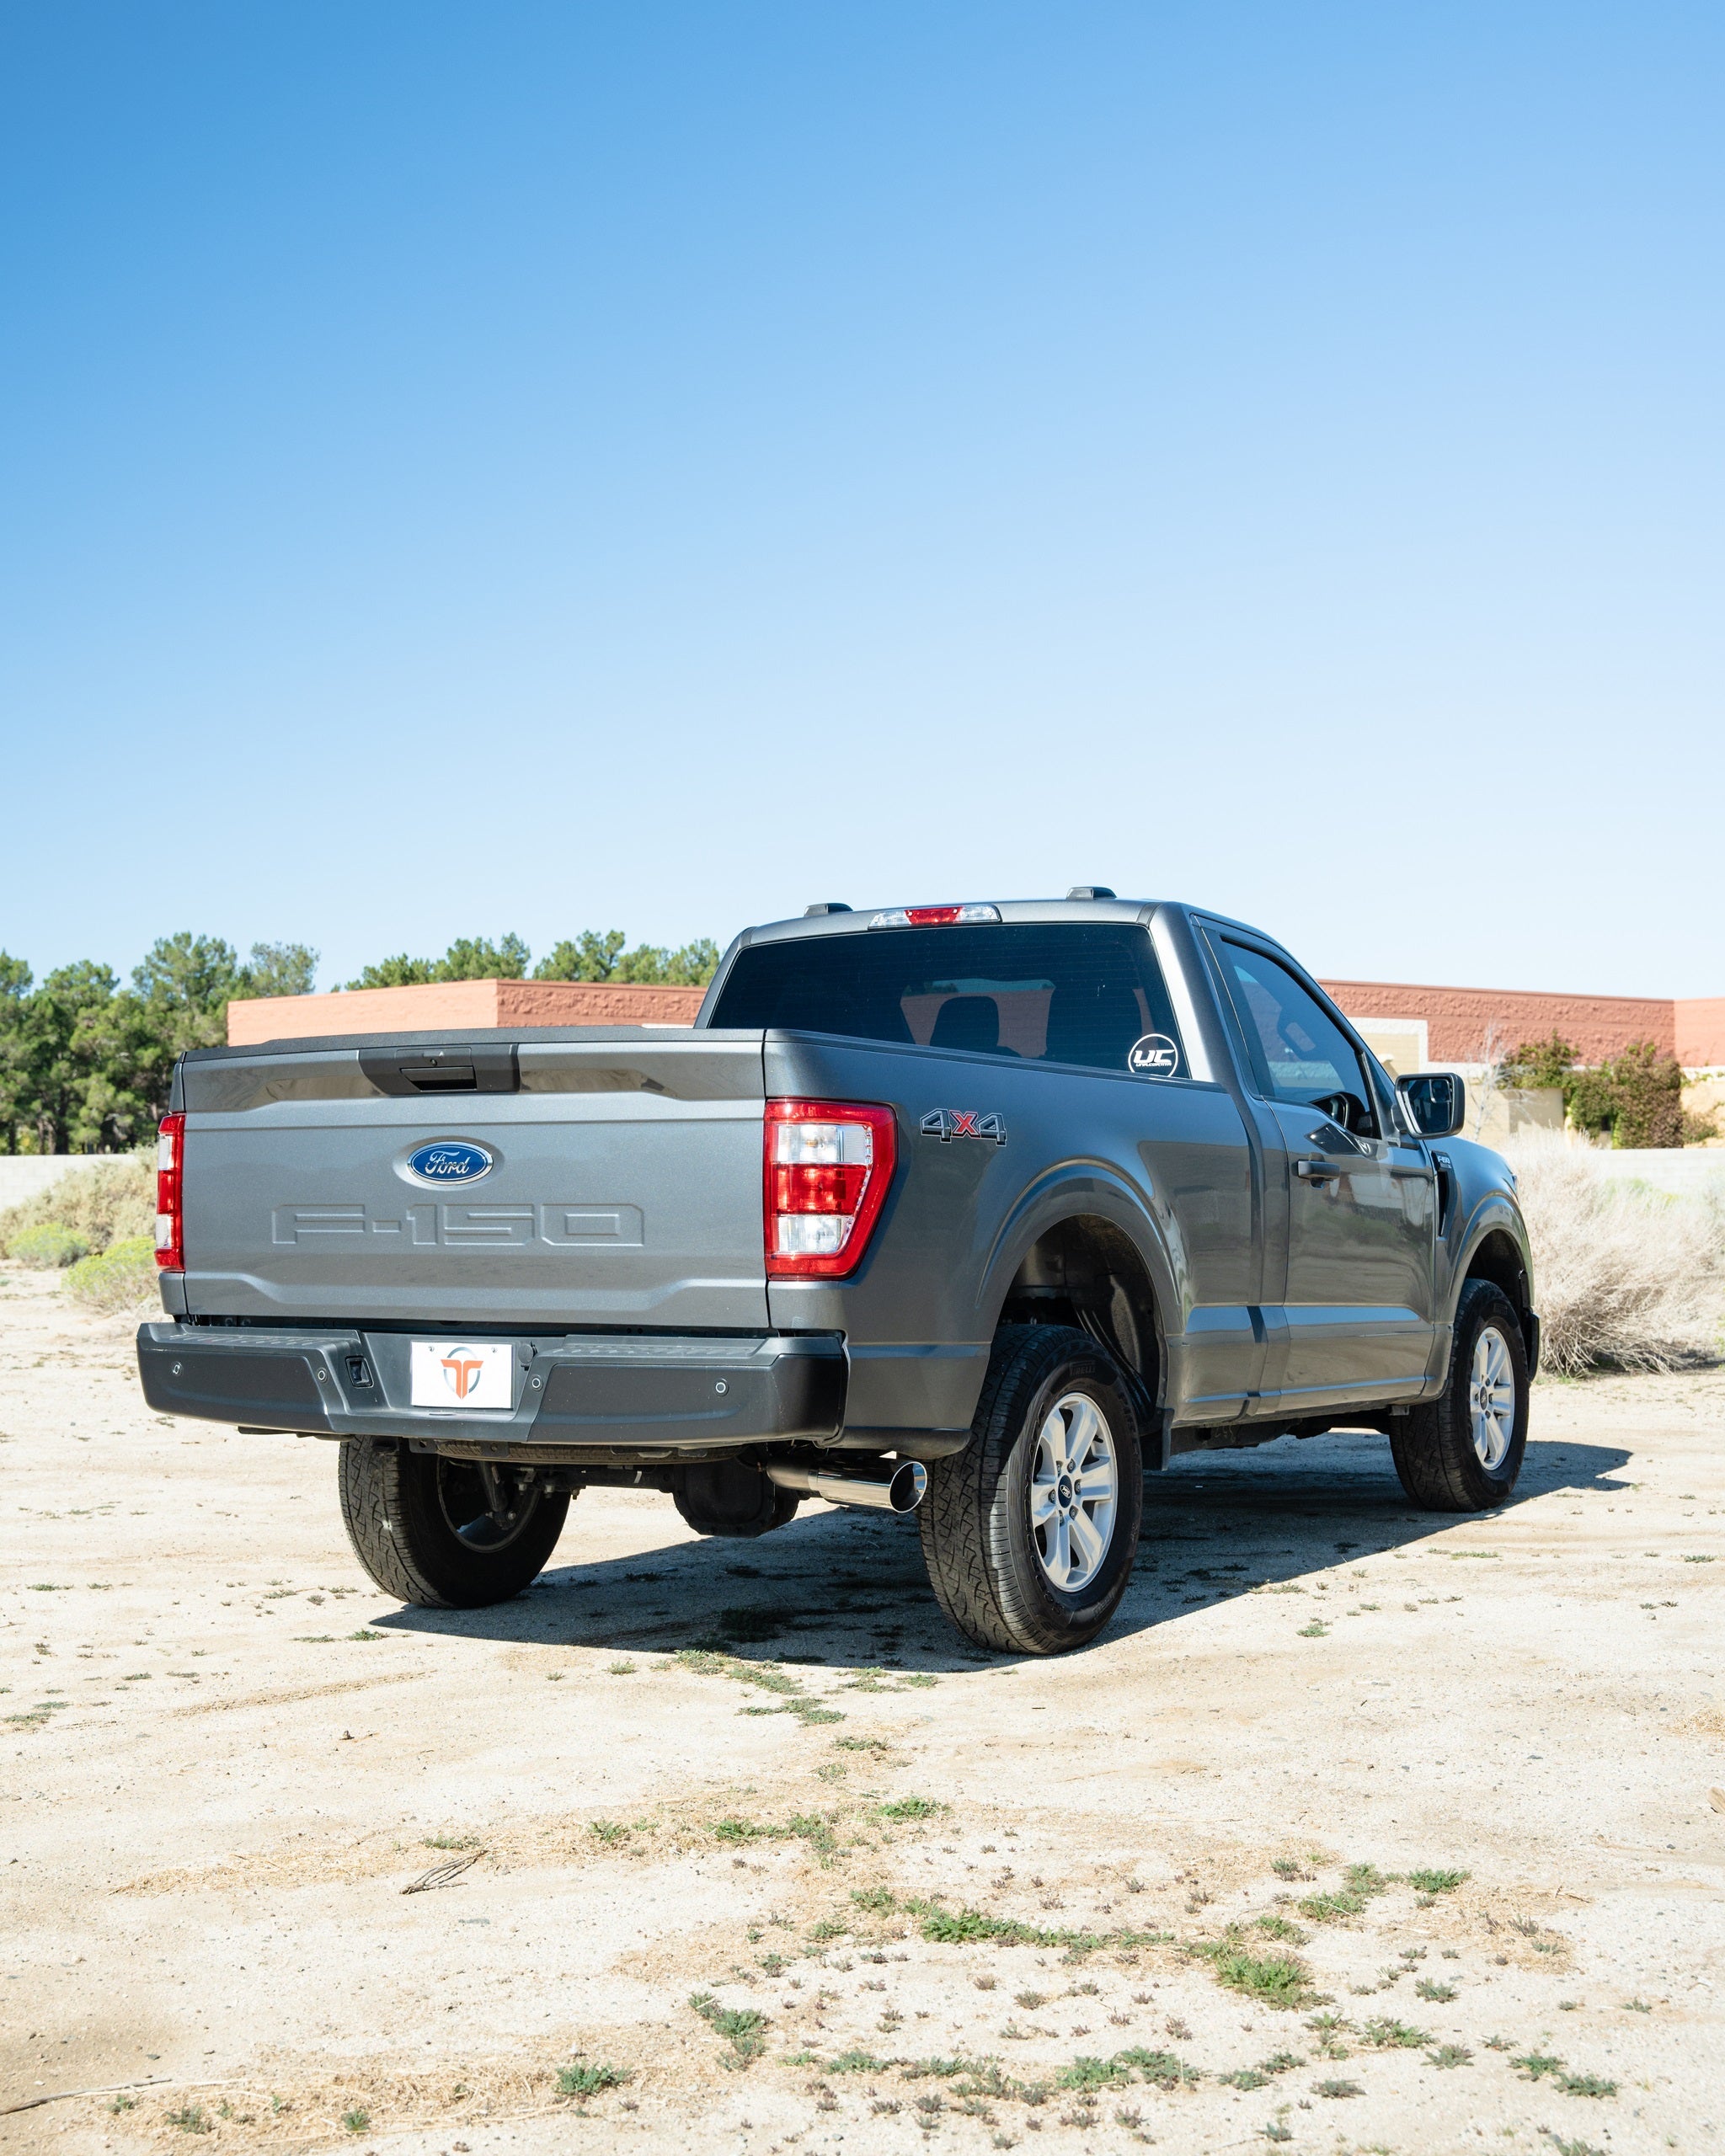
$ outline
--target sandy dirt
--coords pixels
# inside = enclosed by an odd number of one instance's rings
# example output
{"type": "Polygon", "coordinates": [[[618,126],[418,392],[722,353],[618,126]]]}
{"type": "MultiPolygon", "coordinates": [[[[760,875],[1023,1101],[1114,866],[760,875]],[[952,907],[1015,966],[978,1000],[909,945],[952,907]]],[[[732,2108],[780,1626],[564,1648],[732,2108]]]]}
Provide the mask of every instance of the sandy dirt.
{"type": "Polygon", "coordinates": [[[1131,2150],[1704,2152],[1725,2145],[1725,1726],[1717,1684],[1725,1554],[1725,1374],[1541,1385],[1519,1501],[1498,1516],[1447,1521],[1411,1513],[1380,1439],[1346,1435],[1188,1461],[1151,1481],[1142,1556],[1119,1618],[1091,1652],[1045,1663],[982,1656],[950,1634],[926,1591],[913,1527],[816,1506],[757,1544],[692,1540],[665,1499],[602,1492],[580,1497],[542,1582],[514,1605],[467,1615],[404,1610],[370,1589],[339,1524],[333,1447],[153,1417],[139,1399],[126,1322],[81,1315],[49,1278],[0,1267],[0,2104],[77,2089],[109,2091],[0,2116],[0,2151],[371,2149],[389,2156],[604,2150],[1131,2150]]]}

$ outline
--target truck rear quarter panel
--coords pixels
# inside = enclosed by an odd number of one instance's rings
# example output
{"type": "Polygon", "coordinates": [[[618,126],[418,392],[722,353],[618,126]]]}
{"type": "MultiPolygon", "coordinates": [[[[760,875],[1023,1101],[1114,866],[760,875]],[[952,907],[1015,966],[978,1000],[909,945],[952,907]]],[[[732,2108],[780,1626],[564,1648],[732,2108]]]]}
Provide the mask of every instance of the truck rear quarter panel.
{"type": "Polygon", "coordinates": [[[1250,1155],[1238,1107],[1220,1086],[1029,1065],[994,1056],[770,1033],[765,1051],[769,1095],[886,1102],[897,1111],[900,1159],[892,1192],[862,1266],[848,1281],[772,1281],[768,1302],[776,1328],[844,1331],[852,1365],[847,1424],[853,1428],[963,1429],[973,1417],[1001,1307],[1023,1258],[1040,1236],[1063,1220],[1089,1215],[1109,1220],[1130,1237],[1149,1273],[1164,1339],[1166,1405],[1206,1390],[1205,1358],[1217,1340],[1252,1337],[1247,1308],[1257,1296],[1250,1155]],[[942,1108],[998,1117],[1006,1140],[923,1134],[923,1118],[942,1108]]]}

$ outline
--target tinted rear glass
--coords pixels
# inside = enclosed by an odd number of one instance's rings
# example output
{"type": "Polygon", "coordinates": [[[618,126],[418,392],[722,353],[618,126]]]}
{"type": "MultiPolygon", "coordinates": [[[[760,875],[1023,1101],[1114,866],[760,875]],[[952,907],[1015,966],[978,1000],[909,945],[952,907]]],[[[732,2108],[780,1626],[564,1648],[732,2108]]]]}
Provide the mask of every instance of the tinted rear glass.
{"type": "Polygon", "coordinates": [[[718,1027],[792,1029],[1126,1071],[1134,1046],[1155,1035],[1167,1046],[1151,1057],[1152,1075],[1185,1076],[1188,1068],[1167,993],[1146,930],[1128,925],[1009,925],[879,931],[793,940],[745,949],[729,975],[710,1022],[718,1027]]]}

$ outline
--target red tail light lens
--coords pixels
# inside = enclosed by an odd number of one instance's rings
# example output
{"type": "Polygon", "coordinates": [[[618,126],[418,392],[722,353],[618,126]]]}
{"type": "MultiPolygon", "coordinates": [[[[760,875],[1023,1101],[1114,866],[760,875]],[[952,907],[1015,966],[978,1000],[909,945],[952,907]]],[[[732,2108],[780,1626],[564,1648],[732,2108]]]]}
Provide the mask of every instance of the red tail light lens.
{"type": "Polygon", "coordinates": [[[835,1278],[847,1275],[861,1262],[892,1177],[897,1153],[895,1113],[885,1106],[782,1099],[766,1102],[765,1126],[765,1265],[769,1278],[835,1278]]]}
{"type": "Polygon", "coordinates": [[[175,1113],[163,1118],[159,1124],[157,1167],[156,1262],[163,1270],[184,1270],[183,1217],[184,1114],[175,1113]]]}

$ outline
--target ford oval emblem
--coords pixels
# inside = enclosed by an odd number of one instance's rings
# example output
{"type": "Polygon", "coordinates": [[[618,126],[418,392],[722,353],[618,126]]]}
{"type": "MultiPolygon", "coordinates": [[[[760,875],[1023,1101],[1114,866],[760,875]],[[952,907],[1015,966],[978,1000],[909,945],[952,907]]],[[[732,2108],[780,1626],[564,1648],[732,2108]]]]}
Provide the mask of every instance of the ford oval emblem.
{"type": "Polygon", "coordinates": [[[473,1182],[489,1173],[494,1164],[494,1156],[486,1147],[467,1140],[443,1140],[421,1146],[410,1154],[405,1164],[407,1173],[418,1182],[430,1185],[465,1184],[473,1182]]]}

